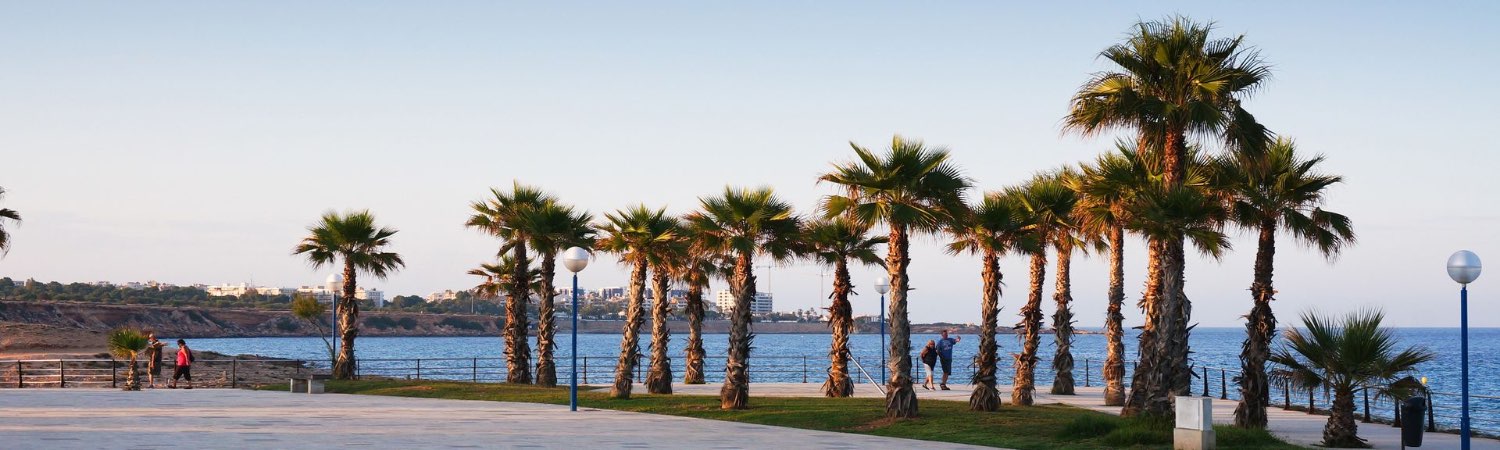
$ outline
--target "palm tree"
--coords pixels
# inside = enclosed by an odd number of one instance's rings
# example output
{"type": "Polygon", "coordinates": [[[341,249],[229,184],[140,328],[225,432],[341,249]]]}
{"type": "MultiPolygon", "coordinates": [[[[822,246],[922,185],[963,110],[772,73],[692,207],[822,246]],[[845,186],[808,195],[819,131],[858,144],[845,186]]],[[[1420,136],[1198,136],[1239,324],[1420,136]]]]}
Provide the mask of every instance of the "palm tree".
{"type": "Polygon", "coordinates": [[[327,312],[327,307],[317,300],[316,296],[299,294],[291,301],[290,308],[293,316],[302,319],[314,327],[318,335],[324,342],[331,362],[337,358],[337,354],[328,335],[322,328],[322,320],[327,312]]]}
{"type": "MultiPolygon", "coordinates": [[[[1140,332],[1140,356],[1122,414],[1171,417],[1173,396],[1187,394],[1192,380],[1192,372],[1185,355],[1160,356],[1161,348],[1186,349],[1189,331],[1190,301],[1170,302],[1163,300],[1168,289],[1183,290],[1184,254],[1171,252],[1170,243],[1175,239],[1186,239],[1195,245],[1201,254],[1217,259],[1231,246],[1221,230],[1227,214],[1222,202],[1200,182],[1195,181],[1187,185],[1170,187],[1154,182],[1136,194],[1128,209],[1132,211],[1126,226],[1148,238],[1147,280],[1140,305],[1147,319],[1140,332]],[[1141,388],[1147,384],[1171,387],[1164,392],[1141,388]]],[[[1194,171],[1190,177],[1196,181],[1202,177],[1194,171]]]]}
{"type": "Polygon", "coordinates": [[[1235,411],[1235,424],[1242,427],[1263,428],[1267,425],[1266,409],[1270,400],[1265,365],[1277,324],[1270,305],[1276,291],[1272,285],[1276,235],[1280,230],[1332,259],[1343,247],[1354,242],[1355,236],[1350,220],[1343,215],[1321,209],[1327,190],[1343,180],[1338,176],[1321,174],[1316,171],[1323,157],[1302,158],[1296,152],[1294,143],[1289,139],[1277,139],[1263,153],[1236,152],[1217,161],[1215,185],[1229,190],[1233,223],[1258,233],[1258,245],[1254,268],[1254,280],[1250,288],[1253,306],[1247,317],[1247,336],[1241,352],[1242,375],[1239,379],[1241,400],[1235,411]]]}
{"type": "MultiPolygon", "coordinates": [[[[496,263],[481,263],[479,267],[466,272],[467,274],[481,277],[482,281],[472,289],[473,298],[492,299],[499,299],[511,285],[511,281],[515,274],[516,262],[512,255],[501,255],[496,263]]],[[[532,291],[540,291],[541,271],[535,267],[527,269],[528,285],[532,291]]]]}
{"type": "MultiPolygon", "coordinates": [[[[1243,36],[1211,40],[1212,25],[1199,24],[1180,16],[1168,20],[1138,23],[1127,41],[1104,50],[1100,56],[1118,65],[1121,70],[1101,72],[1084,84],[1075,95],[1064,127],[1089,136],[1118,128],[1135,129],[1140,149],[1159,142],[1163,150],[1159,171],[1166,189],[1173,190],[1185,184],[1188,176],[1188,134],[1220,136],[1226,145],[1252,152],[1260,152],[1269,133],[1241,104],[1269,77],[1270,71],[1254,49],[1243,46],[1243,36]]],[[[1185,260],[1182,233],[1167,233],[1151,244],[1152,266],[1160,265],[1166,281],[1160,284],[1160,294],[1142,300],[1148,312],[1146,329],[1160,329],[1162,339],[1156,339],[1157,333],[1141,333],[1141,367],[1149,369],[1144,377],[1138,373],[1124,412],[1171,416],[1171,393],[1186,391],[1189,379],[1178,375],[1188,370],[1187,323],[1191,307],[1183,292],[1178,262],[1185,260]],[[1144,408],[1130,400],[1153,398],[1144,408]],[[1170,319],[1174,324],[1159,324],[1170,319]]]]}
{"type": "Polygon", "coordinates": [[[358,270],[382,280],[405,265],[399,254],[387,251],[391,244],[390,238],[399,231],[393,228],[377,226],[373,215],[367,209],[340,214],[334,211],[326,212],[318,223],[308,227],[309,234],[294,250],[293,254],[305,254],[314,269],[333,264],[342,258],[344,284],[337,308],[340,317],[337,326],[341,344],[338,356],[333,365],[332,374],[335,379],[351,379],[356,375],[355,340],[359,333],[359,303],[356,296],[358,270]]]}
{"type": "Polygon", "coordinates": [[[689,333],[687,346],[685,352],[684,384],[705,384],[703,367],[706,356],[702,339],[702,326],[705,316],[704,292],[708,288],[711,278],[727,271],[723,267],[725,258],[715,255],[703,248],[700,235],[689,223],[685,223],[682,229],[677,233],[678,238],[674,244],[675,257],[670,261],[668,267],[674,279],[683,283],[687,286],[685,311],[689,321],[689,333]]]}
{"type": "Polygon", "coordinates": [[[1074,322],[1071,307],[1071,259],[1075,250],[1087,254],[1090,245],[1101,248],[1103,244],[1096,234],[1078,224],[1081,213],[1076,212],[1080,195],[1081,174],[1069,167],[1048,175],[1067,188],[1069,195],[1063,195],[1051,209],[1057,220],[1056,226],[1050,234],[1050,242],[1057,254],[1057,266],[1054,299],[1056,309],[1053,318],[1054,337],[1056,350],[1051,364],[1055,374],[1050,393],[1056,395],[1073,395],[1075,386],[1073,371],[1075,361],[1071,352],[1074,322]]]}
{"type": "Polygon", "coordinates": [[[540,300],[539,308],[537,346],[536,384],[547,387],[557,386],[555,361],[553,357],[555,346],[555,290],[554,285],[556,256],[572,246],[592,247],[594,240],[594,231],[590,225],[593,218],[589,213],[575,210],[571,207],[555,201],[548,201],[532,210],[528,222],[529,245],[540,255],[539,282],[535,290],[540,300]]]}
{"type": "Polygon", "coordinates": [[[1334,397],[1331,413],[1323,433],[1323,445],[1329,447],[1369,447],[1357,435],[1357,424],[1355,416],[1355,395],[1367,389],[1381,389],[1396,382],[1401,374],[1414,370],[1416,366],[1433,360],[1435,355],[1423,348],[1411,347],[1396,352],[1396,339],[1390,330],[1381,327],[1383,313],[1377,310],[1351,312],[1338,323],[1314,313],[1302,314],[1303,329],[1290,328],[1286,332],[1284,345],[1269,360],[1286,368],[1278,372],[1278,376],[1300,388],[1332,390],[1334,397]]]}
{"type": "Polygon", "coordinates": [[[997,384],[998,362],[998,345],[996,339],[1001,288],[1003,276],[999,266],[999,258],[1012,250],[1040,252],[1040,244],[1032,239],[1029,232],[1031,228],[1019,199],[1015,196],[999,192],[993,192],[986,195],[962,220],[950,225],[950,232],[955,240],[947,246],[951,253],[976,253],[981,255],[983,287],[980,341],[975,361],[977,368],[973,378],[974,389],[969,402],[971,410],[991,412],[998,410],[1001,405],[997,384]]]}
{"type": "Polygon", "coordinates": [[[712,253],[732,258],[734,263],[729,279],[730,290],[735,298],[735,305],[730,313],[731,323],[725,381],[721,393],[721,409],[748,409],[749,378],[748,369],[752,339],[750,305],[756,294],[756,279],[753,273],[753,264],[757,256],[764,255],[775,261],[781,261],[792,257],[799,238],[800,219],[794,215],[792,206],[776,196],[771,188],[740,189],[727,187],[720,196],[700,198],[700,210],[689,214],[685,219],[699,233],[704,248],[712,253]]]}
{"type": "Polygon", "coordinates": [[[848,366],[850,355],[848,348],[849,337],[854,329],[852,306],[848,298],[854,287],[850,279],[849,264],[878,265],[881,260],[875,249],[889,240],[885,237],[868,237],[869,226],[845,217],[808,222],[802,232],[803,244],[811,257],[820,263],[834,267],[834,278],[829,307],[829,325],[832,330],[832,341],[829,353],[830,359],[828,378],[822,387],[826,397],[847,397],[853,395],[854,383],[850,375],[848,366]]]}
{"type": "Polygon", "coordinates": [[[148,340],[145,333],[137,329],[123,327],[112,330],[107,336],[107,343],[110,354],[119,358],[128,359],[129,367],[126,378],[126,384],[122,389],[128,391],[140,391],[140,385],[137,362],[139,354],[147,348],[148,340]]]}
{"type": "MultiPolygon", "coordinates": [[[[1056,173],[1038,175],[1022,186],[1009,189],[1006,194],[1015,198],[1019,213],[1028,225],[1029,238],[1044,244],[1059,242],[1059,235],[1066,235],[1070,225],[1068,215],[1076,201],[1076,194],[1056,173]]],[[[1038,354],[1043,316],[1041,303],[1047,260],[1046,244],[1029,252],[1030,288],[1027,302],[1020,311],[1022,319],[1014,328],[1021,330],[1022,351],[1015,355],[1015,374],[1013,382],[1012,403],[1025,406],[1033,405],[1035,385],[1035,365],[1039,361],[1038,354]]],[[[1062,262],[1067,260],[1063,252],[1059,251],[1059,270],[1065,268],[1062,262]]],[[[1059,287],[1065,287],[1060,280],[1059,287]]]]}
{"type": "Polygon", "coordinates": [[[532,382],[530,367],[529,329],[526,308],[531,291],[526,283],[519,280],[529,280],[525,273],[530,267],[527,246],[530,238],[532,210],[554,199],[537,188],[514,182],[510,193],[491,187],[491,199],[472,202],[470,206],[474,212],[464,224],[468,227],[475,228],[502,240],[498,254],[512,253],[515,264],[508,288],[505,309],[506,323],[503,335],[506,343],[505,354],[508,368],[507,382],[528,384],[532,382]]]}
{"type": "MultiPolygon", "coordinates": [[[[9,220],[19,224],[22,219],[17,211],[7,208],[0,208],[0,255],[8,253],[11,245],[11,237],[4,227],[4,220],[9,220]]],[[[5,192],[4,188],[0,188],[0,199],[3,199],[5,192]]]]}
{"type": "Polygon", "coordinates": [[[890,354],[886,409],[888,417],[912,418],[917,416],[918,406],[911,376],[910,326],[907,309],[909,285],[907,276],[911,233],[936,233],[952,222],[953,215],[965,209],[964,196],[971,183],[948,159],[950,154],[946,148],[925,146],[921,141],[894,136],[888,154],[878,155],[851,142],[858,160],[835,165],[834,171],[821,175],[819,181],[838,184],[845,189],[845,194],[826,197],[823,207],[826,217],[846,215],[867,224],[885,223],[889,231],[886,263],[890,287],[888,309],[891,327],[890,354]]]}
{"type": "Polygon", "coordinates": [[[623,263],[631,265],[632,269],[629,284],[629,300],[625,311],[626,321],[624,327],[620,354],[610,397],[624,399],[630,398],[635,369],[640,355],[638,350],[640,325],[643,320],[642,306],[647,270],[653,253],[659,252],[659,248],[670,244],[676,238],[677,220],[665,214],[665,208],[653,210],[641,205],[605,214],[606,222],[598,227],[603,236],[594,244],[598,250],[619,254],[623,263]]]}
{"type": "Polygon", "coordinates": [[[1135,149],[1122,142],[1117,144],[1117,151],[1099,156],[1093,164],[1084,164],[1081,169],[1083,173],[1077,186],[1081,198],[1075,212],[1079,214],[1079,225],[1090,233],[1107,237],[1110,254],[1110,278],[1105,326],[1107,357],[1102,369],[1105,381],[1104,400],[1106,406],[1123,406],[1125,401],[1124,380],[1125,371],[1123,338],[1124,334],[1122,309],[1125,296],[1123,267],[1125,226],[1130,213],[1126,206],[1150,178],[1150,173],[1135,149]]]}
{"type": "Polygon", "coordinates": [[[648,256],[650,266],[653,296],[652,315],[651,363],[645,383],[650,394],[672,394],[672,373],[669,351],[670,332],[667,324],[670,314],[669,283],[672,277],[672,265],[676,263],[680,250],[680,240],[675,238],[675,233],[681,232],[683,227],[680,220],[674,217],[667,217],[673,238],[652,248],[648,256]]]}

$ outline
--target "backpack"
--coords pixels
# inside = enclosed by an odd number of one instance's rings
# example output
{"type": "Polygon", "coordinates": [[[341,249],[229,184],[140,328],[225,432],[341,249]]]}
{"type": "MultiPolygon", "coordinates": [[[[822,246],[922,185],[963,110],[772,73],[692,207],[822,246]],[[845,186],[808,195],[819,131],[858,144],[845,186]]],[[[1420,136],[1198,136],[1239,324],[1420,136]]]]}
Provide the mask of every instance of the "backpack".
{"type": "Polygon", "coordinates": [[[195,362],[195,356],[194,352],[190,349],[188,349],[187,352],[188,359],[189,363],[195,362]]]}

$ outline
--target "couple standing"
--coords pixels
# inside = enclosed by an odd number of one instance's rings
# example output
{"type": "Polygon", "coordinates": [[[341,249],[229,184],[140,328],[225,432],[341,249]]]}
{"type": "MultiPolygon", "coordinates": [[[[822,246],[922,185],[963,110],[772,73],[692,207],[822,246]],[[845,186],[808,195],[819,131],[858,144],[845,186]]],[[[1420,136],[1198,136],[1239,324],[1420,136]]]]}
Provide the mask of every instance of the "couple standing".
{"type": "MultiPolygon", "coordinates": [[[[195,359],[193,353],[182,339],[179,339],[173,376],[167,387],[175,389],[178,379],[186,378],[186,389],[192,389],[191,365],[195,359]]],[[[157,378],[161,376],[162,358],[166,344],[158,340],[154,333],[148,333],[148,344],[146,352],[149,385],[152,389],[157,387],[157,378]]]]}
{"type": "Polygon", "coordinates": [[[941,382],[937,387],[942,390],[950,390],[946,384],[951,373],[952,349],[962,338],[949,338],[949,330],[945,329],[940,332],[940,338],[936,340],[929,340],[919,356],[922,361],[926,371],[923,387],[929,390],[933,389],[934,373],[935,366],[940,360],[943,373],[941,382]]]}

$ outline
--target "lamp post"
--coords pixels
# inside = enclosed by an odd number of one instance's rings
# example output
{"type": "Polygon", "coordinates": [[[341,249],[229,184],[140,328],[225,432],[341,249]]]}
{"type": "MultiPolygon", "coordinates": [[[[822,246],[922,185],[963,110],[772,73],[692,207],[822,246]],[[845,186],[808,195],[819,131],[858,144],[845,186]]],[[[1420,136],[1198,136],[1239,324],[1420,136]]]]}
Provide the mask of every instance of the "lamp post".
{"type": "Polygon", "coordinates": [[[881,357],[881,368],[882,382],[888,382],[886,373],[887,367],[887,350],[886,346],[885,295],[890,289],[889,279],[883,277],[878,279],[875,284],[875,289],[880,295],[880,303],[879,307],[880,313],[881,357]]]}
{"type": "Polygon", "coordinates": [[[332,317],[331,325],[332,341],[332,347],[334,354],[330,355],[330,373],[332,373],[333,365],[335,364],[340,343],[338,336],[339,332],[338,309],[339,311],[338,298],[338,290],[343,281],[342,275],[338,273],[332,273],[325,280],[325,288],[330,292],[330,298],[332,317]]]}
{"type": "Polygon", "coordinates": [[[578,273],[587,267],[591,254],[585,249],[576,246],[568,249],[562,254],[562,260],[567,270],[573,273],[571,311],[572,322],[571,337],[571,349],[570,411],[577,411],[578,350],[578,343],[577,339],[578,333],[578,273]]]}
{"type": "Polygon", "coordinates": [[[1461,433],[1461,450],[1470,450],[1469,386],[1468,377],[1468,337],[1467,314],[1467,285],[1477,279],[1481,272],[1481,262],[1477,255],[1467,250],[1461,250],[1451,255],[1447,263],[1447,271],[1450,277],[1461,285],[1461,394],[1462,398],[1461,433]]]}

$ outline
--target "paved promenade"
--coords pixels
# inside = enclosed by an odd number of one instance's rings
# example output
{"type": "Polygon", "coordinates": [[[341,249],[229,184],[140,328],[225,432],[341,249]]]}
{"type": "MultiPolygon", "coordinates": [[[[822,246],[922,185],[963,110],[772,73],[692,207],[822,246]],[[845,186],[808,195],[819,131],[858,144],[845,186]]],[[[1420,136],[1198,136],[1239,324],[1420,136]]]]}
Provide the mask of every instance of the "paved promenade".
{"type": "MultiPolygon", "coordinates": [[[[1289,442],[1309,447],[1322,441],[1322,428],[1329,417],[1273,408],[1268,409],[1271,432],[1289,442]]],[[[1060,403],[1112,414],[1119,414],[1119,407],[1103,407],[1103,387],[1078,388],[1075,396],[1058,396],[1046,394],[1047,386],[1042,386],[1035,396],[1037,404],[1060,403]]],[[[752,398],[758,396],[801,397],[822,395],[819,383],[776,383],[772,384],[752,384],[751,389],[752,398]]],[[[1399,430],[1389,425],[1360,423],[1359,435],[1368,440],[1375,449],[1401,449],[1399,430]]],[[[951,391],[927,391],[918,386],[916,391],[920,399],[941,399],[967,402],[972,386],[954,384],[951,391]]],[[[1448,449],[1459,449],[1459,439],[1456,434],[1440,433],[1426,433],[1423,448],[1448,449]]],[[[1236,402],[1214,399],[1213,422],[1223,424],[1232,423],[1236,402]]],[[[692,386],[674,385],[674,392],[681,394],[706,395],[717,395],[720,385],[713,384],[692,386]]],[[[1475,438],[1472,442],[1474,450],[1500,450],[1500,440],[1475,438]]],[[[870,384],[861,384],[856,387],[856,397],[878,397],[882,394],[870,384]]],[[[1009,386],[1002,386],[1002,400],[1009,404],[1009,386]]]]}
{"type": "Polygon", "coordinates": [[[171,448],[195,449],[260,448],[553,448],[577,450],[602,448],[701,449],[758,448],[794,449],[811,448],[842,449],[894,448],[915,449],[962,449],[979,447],[616,411],[590,410],[573,413],[563,406],[515,403],[328,394],[316,395],[222,389],[122,391],[87,389],[8,389],[0,392],[0,448],[28,449],[171,448]]]}

